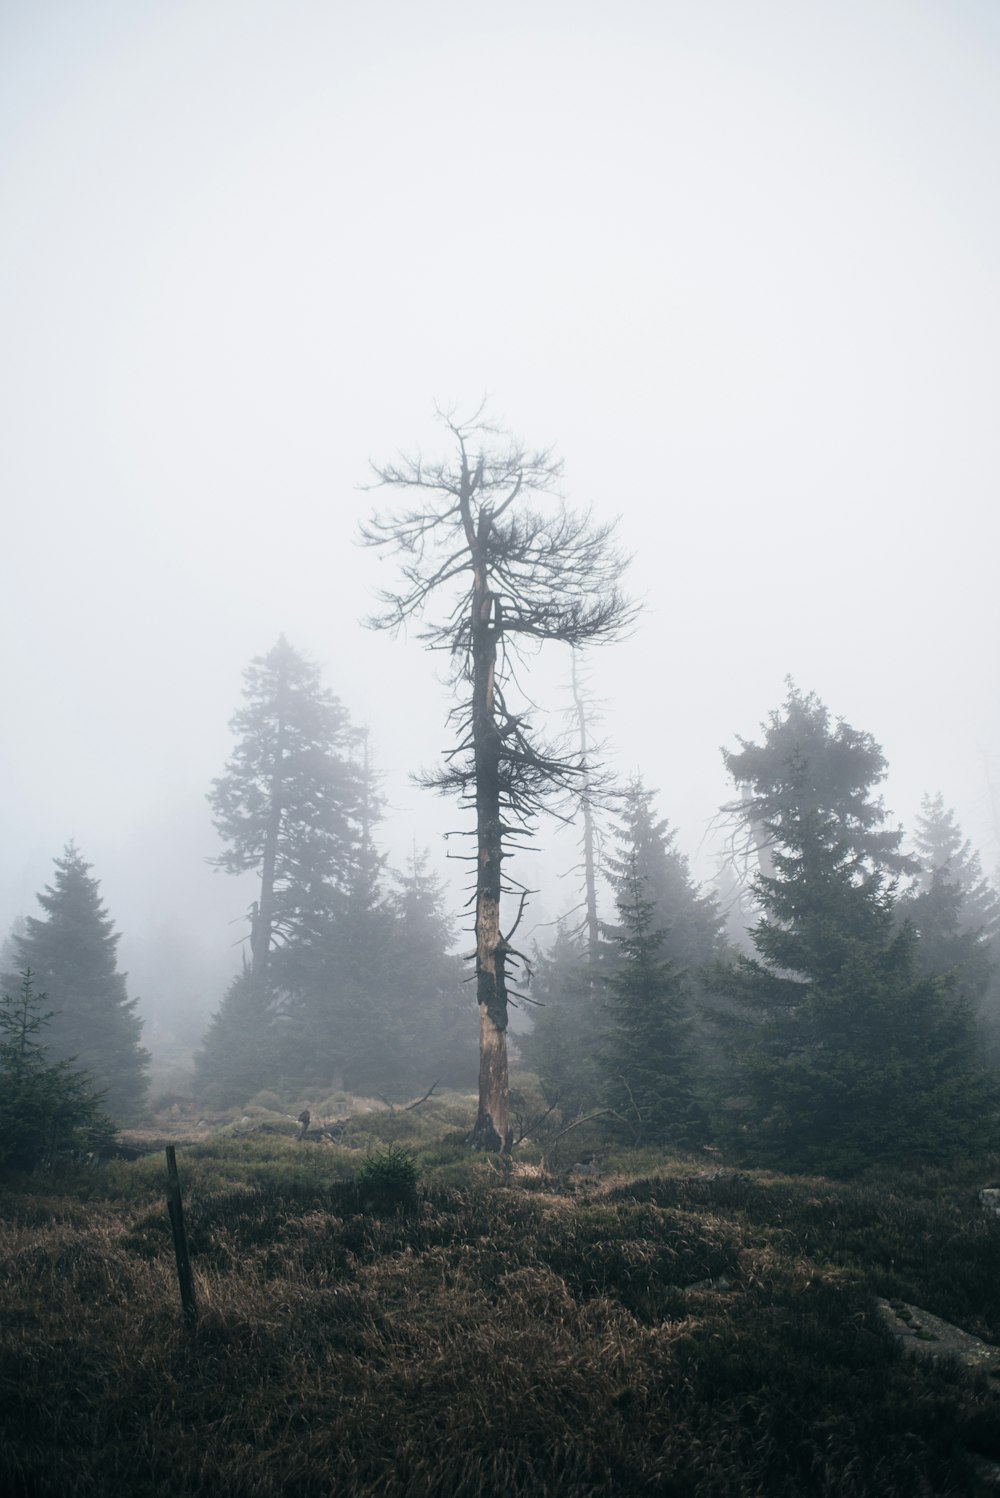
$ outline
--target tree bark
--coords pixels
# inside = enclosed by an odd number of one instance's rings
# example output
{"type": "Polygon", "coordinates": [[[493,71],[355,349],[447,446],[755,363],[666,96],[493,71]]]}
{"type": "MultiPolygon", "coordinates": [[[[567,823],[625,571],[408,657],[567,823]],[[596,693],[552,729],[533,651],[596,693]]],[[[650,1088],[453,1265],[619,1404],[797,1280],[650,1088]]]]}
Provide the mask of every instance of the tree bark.
{"type": "MultiPolygon", "coordinates": [[[[594,823],[589,793],[590,787],[589,773],[585,771],[582,796],[585,908],[588,962],[592,966],[596,963],[599,943],[599,928],[597,910],[594,823]]],[[[586,764],[589,747],[587,733],[587,721],[585,704],[578,679],[576,654],[574,650],[572,654],[572,693],[577,715],[579,735],[579,749],[581,761],[586,764]]]]}
{"type": "MultiPolygon", "coordinates": [[[[486,545],[492,520],[488,510],[483,512],[473,549],[474,575],[471,624],[473,665],[473,741],[475,764],[477,828],[476,941],[477,998],[480,1009],[480,1061],[478,1114],[472,1137],[474,1146],[486,1151],[508,1153],[511,1146],[507,1046],[508,1009],[505,968],[505,947],[500,922],[503,853],[500,784],[501,734],[496,715],[495,673],[498,641],[502,629],[500,601],[488,588],[486,545]]],[[[473,481],[466,470],[465,478],[470,498],[473,481]]]]}
{"type": "Polygon", "coordinates": [[[251,928],[251,972],[255,978],[262,978],[266,972],[270,954],[274,917],[274,884],[278,843],[281,831],[284,746],[285,742],[283,677],[278,678],[278,718],[274,765],[271,773],[269,791],[269,811],[262,862],[260,896],[253,916],[251,928]]]}

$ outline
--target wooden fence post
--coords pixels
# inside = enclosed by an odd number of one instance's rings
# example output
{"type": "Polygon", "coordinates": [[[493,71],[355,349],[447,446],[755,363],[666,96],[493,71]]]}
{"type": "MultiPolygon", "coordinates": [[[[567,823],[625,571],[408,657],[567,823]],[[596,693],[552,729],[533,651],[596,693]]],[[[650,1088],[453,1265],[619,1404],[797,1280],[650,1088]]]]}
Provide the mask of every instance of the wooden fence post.
{"type": "Polygon", "coordinates": [[[193,1326],[197,1319],[197,1307],[185,1229],[181,1196],[174,1145],[166,1145],[166,1153],[168,1173],[167,1204],[175,1252],[182,1307],[184,1316],[189,1325],[193,1326]]]}

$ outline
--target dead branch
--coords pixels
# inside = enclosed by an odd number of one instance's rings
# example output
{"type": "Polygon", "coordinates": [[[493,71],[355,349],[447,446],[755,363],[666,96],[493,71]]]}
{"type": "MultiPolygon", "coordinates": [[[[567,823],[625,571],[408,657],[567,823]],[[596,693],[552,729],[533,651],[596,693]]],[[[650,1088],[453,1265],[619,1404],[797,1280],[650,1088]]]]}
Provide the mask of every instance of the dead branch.
{"type": "Polygon", "coordinates": [[[411,1111],[419,1107],[430,1098],[439,1084],[439,1081],[435,1081],[427,1092],[423,1097],[407,1105],[400,1111],[411,1111]]]}
{"type": "Polygon", "coordinates": [[[529,1121],[517,1139],[513,1141],[513,1148],[523,1142],[531,1136],[551,1114],[558,1106],[561,1097],[557,1097],[555,1101],[538,1117],[529,1121]]]}
{"type": "Polygon", "coordinates": [[[633,1128],[634,1140],[638,1144],[642,1136],[643,1122],[641,1113],[636,1103],[631,1089],[624,1075],[619,1074],[619,1079],[622,1083],[627,1093],[638,1123],[638,1129],[633,1128]]]}
{"type": "Polygon", "coordinates": [[[550,1145],[572,1130],[581,1125],[602,1117],[611,1116],[625,1122],[615,1110],[610,1108],[601,1110],[577,1119],[551,1137],[548,1142],[550,1145]]]}

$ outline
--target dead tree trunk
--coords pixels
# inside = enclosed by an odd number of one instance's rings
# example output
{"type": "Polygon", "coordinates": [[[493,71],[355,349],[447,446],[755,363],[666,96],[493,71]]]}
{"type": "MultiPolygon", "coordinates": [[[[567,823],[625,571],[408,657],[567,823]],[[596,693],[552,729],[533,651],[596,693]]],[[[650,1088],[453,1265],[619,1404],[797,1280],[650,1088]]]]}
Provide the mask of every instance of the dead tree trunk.
{"type": "Polygon", "coordinates": [[[549,797],[578,787],[583,766],[537,739],[525,717],[510,710],[505,700],[519,646],[555,641],[571,646],[610,640],[628,629],[636,611],[617,586],[625,561],[612,541],[614,525],[593,525],[589,516],[568,510],[559,498],[544,512],[536,502],[554,500],[562,465],[546,450],[529,450],[482,418],[481,409],[466,423],[441,415],[457,446],[457,461],[426,462],[419,456],[374,469],[377,485],[402,489],[414,501],[396,515],[375,515],[361,532],[367,544],[393,549],[401,558],[402,585],[381,595],[386,610],[371,621],[374,627],[396,629],[418,615],[441,590],[461,587],[460,600],[423,630],[430,648],[448,648],[460,679],[471,685],[471,696],[451,712],[460,734],[440,774],[422,777],[424,784],[459,794],[476,811],[475,892],[476,981],[480,1020],[480,1097],[473,1142],[482,1149],[507,1152],[511,1144],[507,1059],[508,995],[508,969],[525,960],[511,945],[517,919],[505,934],[501,927],[501,900],[515,882],[503,877],[505,850],[514,836],[524,836],[549,797]],[[483,442],[473,471],[469,462],[469,442],[483,442]]]}
{"type": "Polygon", "coordinates": [[[278,679],[278,719],[273,766],[270,778],[268,820],[262,859],[260,896],[253,913],[251,928],[251,973],[258,980],[264,977],[269,961],[275,914],[275,901],[274,890],[277,855],[283,815],[283,765],[285,750],[284,731],[283,678],[278,679]]]}
{"type": "Polygon", "coordinates": [[[585,915],[588,963],[592,965],[596,962],[599,940],[596,887],[595,832],[590,792],[591,788],[590,776],[587,769],[589,748],[587,729],[586,708],[578,677],[576,651],[571,654],[572,674],[571,683],[578,728],[580,762],[585,766],[581,799],[583,834],[585,915]]]}
{"type": "MultiPolygon", "coordinates": [[[[508,1152],[511,1146],[507,1045],[508,1007],[505,964],[506,952],[500,922],[503,853],[503,825],[501,813],[500,766],[503,743],[497,718],[496,679],[497,644],[502,626],[500,599],[489,590],[487,572],[482,556],[484,535],[473,532],[470,513],[468,531],[475,535],[472,613],[473,716],[472,721],[476,795],[476,884],[475,917],[477,996],[480,1014],[479,1106],[473,1137],[474,1146],[492,1152],[508,1152]]],[[[480,518],[479,532],[484,531],[490,519],[488,510],[480,518]]],[[[467,468],[464,478],[472,484],[467,468]]]]}
{"type": "MultiPolygon", "coordinates": [[[[761,822],[751,816],[748,820],[748,825],[756,850],[760,874],[766,879],[773,879],[775,873],[771,841],[765,828],[761,822]]],[[[749,786],[743,785],[741,789],[741,798],[745,806],[752,798],[749,786]]]]}

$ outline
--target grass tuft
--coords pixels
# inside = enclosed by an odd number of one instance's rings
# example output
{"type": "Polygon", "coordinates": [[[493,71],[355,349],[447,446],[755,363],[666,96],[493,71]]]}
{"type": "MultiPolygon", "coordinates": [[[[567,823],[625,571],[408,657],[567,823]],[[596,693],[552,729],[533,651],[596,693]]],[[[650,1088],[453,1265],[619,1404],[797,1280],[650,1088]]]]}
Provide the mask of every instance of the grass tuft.
{"type": "Polygon", "coordinates": [[[642,1155],[630,1177],[627,1156],[606,1162],[598,1183],[576,1184],[537,1160],[514,1164],[508,1183],[460,1150],[448,1107],[437,1139],[420,1127],[360,1151],[300,1145],[278,1136],[203,1140],[179,1152],[200,1318],[190,1331],[181,1315],[159,1158],[109,1166],[104,1200],[93,1176],[60,1195],[53,1180],[9,1192],[0,1211],[0,1283],[4,1287],[0,1352],[0,1491],[12,1498],[176,1498],[329,1498],[487,1498],[501,1491],[533,1498],[689,1494],[696,1498],[826,1498],[978,1492],[974,1458],[997,1450],[998,1394],[950,1364],[906,1357],[880,1321],[875,1295],[908,1301],[1000,1342],[996,1263],[1000,1227],[978,1209],[977,1186],[997,1175],[995,1160],[956,1175],[875,1173],[850,1183],[706,1169],[704,1161],[642,1155]]]}

